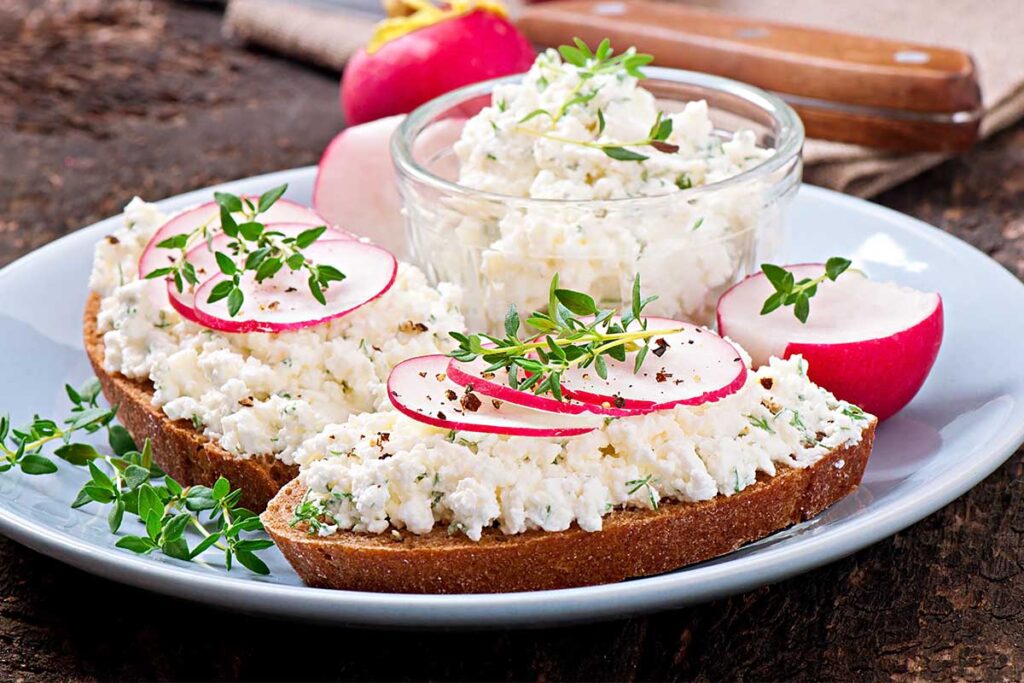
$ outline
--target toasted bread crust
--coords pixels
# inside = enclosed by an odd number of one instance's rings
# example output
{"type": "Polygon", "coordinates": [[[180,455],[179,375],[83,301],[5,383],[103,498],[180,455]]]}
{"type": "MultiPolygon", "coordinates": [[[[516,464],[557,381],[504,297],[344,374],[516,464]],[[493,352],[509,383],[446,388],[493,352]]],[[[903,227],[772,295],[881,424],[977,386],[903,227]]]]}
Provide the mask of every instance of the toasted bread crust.
{"type": "Polygon", "coordinates": [[[364,591],[412,593],[482,593],[554,589],[616,582],[635,577],[659,574],[720,555],[814,516],[855,489],[861,480],[873,443],[876,425],[871,423],[857,446],[835,449],[809,468],[782,468],[774,477],[762,476],[756,483],[737,494],[694,503],[668,502],[653,510],[620,510],[607,515],[601,532],[586,532],[576,526],[561,532],[532,531],[509,537],[488,528],[479,542],[448,534],[442,527],[422,536],[402,531],[400,542],[394,535],[342,532],[326,537],[310,536],[302,524],[295,528],[289,526],[294,506],[302,500],[306,490],[297,480],[290,483],[272,500],[262,518],[266,529],[305,583],[312,586],[364,591]]]}
{"type": "Polygon", "coordinates": [[[172,421],[157,407],[152,404],[153,388],[149,381],[133,380],[119,374],[105,372],[103,338],[97,329],[96,318],[100,305],[100,297],[93,292],[88,299],[84,314],[84,343],[88,357],[108,401],[119,406],[118,418],[140,444],[146,438],[151,439],[155,462],[179,483],[190,485],[200,484],[210,486],[221,476],[227,478],[233,487],[242,489],[241,505],[255,511],[262,511],[281,487],[297,475],[299,467],[285,464],[271,455],[243,459],[235,457],[195,430],[191,423],[184,420],[172,421]]]}

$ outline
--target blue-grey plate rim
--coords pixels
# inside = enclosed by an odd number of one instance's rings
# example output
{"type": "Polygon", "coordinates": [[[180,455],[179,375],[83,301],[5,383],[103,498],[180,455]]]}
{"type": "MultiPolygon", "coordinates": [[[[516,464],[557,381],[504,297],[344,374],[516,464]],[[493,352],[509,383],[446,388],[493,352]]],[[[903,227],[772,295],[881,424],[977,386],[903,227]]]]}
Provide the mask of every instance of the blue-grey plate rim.
{"type": "MultiPolygon", "coordinates": [[[[1024,440],[1024,401],[1015,401],[1004,423],[1017,425],[975,449],[962,468],[949,469],[883,506],[869,503],[856,521],[743,555],[734,561],[726,558],[671,573],[617,584],[541,592],[479,595],[411,595],[337,591],[256,581],[243,574],[218,575],[152,560],[115,549],[98,546],[26,517],[9,508],[0,506],[0,533],[42,553],[92,573],[133,586],[241,612],[307,621],[382,627],[519,627],[562,624],[623,617],[701,602],[775,582],[845,556],[889,536],[919,520],[963,494],[1003,463],[1024,440]]],[[[853,212],[886,225],[897,225],[912,237],[952,251],[999,280],[1003,296],[1024,303],[1024,287],[1015,277],[977,249],[925,223],[883,207],[824,189],[803,185],[796,202],[818,203],[838,212],[853,212]]],[[[208,199],[212,190],[248,191],[285,182],[309,184],[316,168],[305,167],[244,179],[180,195],[160,202],[169,209],[180,208],[208,199]]],[[[89,242],[112,228],[109,218],[58,239],[0,270],[0,292],[11,273],[31,267],[48,252],[91,232],[89,242]]]]}

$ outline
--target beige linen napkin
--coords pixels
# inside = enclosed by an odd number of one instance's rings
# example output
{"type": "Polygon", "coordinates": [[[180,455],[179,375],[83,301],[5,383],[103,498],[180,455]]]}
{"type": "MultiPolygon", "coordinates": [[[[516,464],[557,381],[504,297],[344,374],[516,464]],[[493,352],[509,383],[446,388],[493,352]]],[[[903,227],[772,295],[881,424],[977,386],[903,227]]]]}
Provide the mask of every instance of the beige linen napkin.
{"type": "Polygon", "coordinates": [[[342,70],[348,58],[368,41],[379,18],[320,2],[280,0],[229,0],[224,21],[224,30],[226,34],[296,58],[338,71],[342,70]]]}
{"type": "MultiPolygon", "coordinates": [[[[1024,117],[1024,1],[1015,0],[853,0],[844,3],[815,0],[686,0],[694,4],[734,14],[930,44],[954,47],[972,53],[978,67],[986,113],[982,121],[982,134],[988,136],[1024,117]]],[[[276,0],[230,0],[224,26],[229,33],[269,48],[340,71],[348,57],[369,37],[374,20],[366,15],[333,9],[323,2],[276,0]]],[[[873,196],[939,163],[947,157],[940,154],[896,154],[853,145],[810,139],[805,148],[805,177],[809,182],[860,196],[873,196]]]]}

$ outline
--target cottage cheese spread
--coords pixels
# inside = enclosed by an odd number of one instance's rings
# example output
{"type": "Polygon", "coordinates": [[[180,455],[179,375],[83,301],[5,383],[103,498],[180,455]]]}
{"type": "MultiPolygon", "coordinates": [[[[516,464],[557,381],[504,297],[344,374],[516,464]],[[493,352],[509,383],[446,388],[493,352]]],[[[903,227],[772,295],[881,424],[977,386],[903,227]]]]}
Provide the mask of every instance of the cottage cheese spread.
{"type": "Polygon", "coordinates": [[[581,68],[562,62],[557,52],[550,50],[540,55],[522,82],[495,87],[490,105],[468,120],[454,149],[459,162],[458,184],[474,189],[530,200],[620,200],[600,203],[521,202],[453,196],[444,206],[410,210],[410,219],[423,237],[419,249],[444,278],[466,284],[470,295],[490,303],[479,322],[494,328],[510,302],[527,311],[544,304],[551,273],[559,273],[562,285],[592,293],[611,304],[627,295],[635,273],[640,272],[647,288],[661,297],[650,309],[651,314],[708,321],[718,294],[754,264],[755,228],[767,233],[775,217],[761,196],[762,186],[754,181],[708,194],[679,197],[679,190],[719,182],[751,168],[770,156],[773,150],[757,147],[754,131],[741,129],[728,140],[715,134],[706,101],[693,101],[663,115],[673,123],[667,141],[679,150],[665,153],[648,145],[629,148],[649,158],[643,161],[615,160],[602,150],[579,143],[623,143],[646,140],[661,108],[668,107],[624,71],[581,78],[581,68]],[[473,253],[469,259],[451,249],[451,233],[473,253]],[[579,95],[590,98],[567,107],[557,121],[540,111],[555,113],[579,95]]]}
{"type": "Polygon", "coordinates": [[[603,428],[581,436],[557,439],[529,438],[447,431],[418,423],[392,411],[354,415],[344,423],[332,425],[298,449],[294,457],[303,467],[299,478],[309,489],[307,500],[327,521],[318,531],[325,535],[341,530],[378,533],[394,527],[425,535],[439,523],[478,541],[484,529],[495,525],[508,535],[532,529],[563,531],[575,522],[586,531],[600,531],[605,514],[622,507],[652,508],[664,500],[697,501],[737,493],[753,483],[760,471],[774,476],[777,464],[805,468],[833,449],[858,443],[872,418],[808,381],[801,357],[774,360],[751,375],[741,391],[716,403],[657,412],[642,416],[607,420],[603,428]]]}
{"type": "Polygon", "coordinates": [[[420,270],[402,263],[392,289],[376,300],[327,324],[280,334],[222,334],[196,325],[180,317],[168,304],[163,281],[138,280],[137,260],[154,231],[168,219],[157,208],[136,198],[125,209],[125,225],[97,246],[90,287],[103,298],[97,324],[105,343],[105,370],[152,381],[155,391],[153,401],[172,419],[188,419],[230,453],[242,457],[271,453],[291,464],[295,448],[326,425],[346,420],[352,414],[380,408],[387,403],[384,383],[392,366],[411,356],[449,351],[451,347],[448,331],[465,328],[459,309],[460,289],[446,284],[430,288],[420,270]]]}

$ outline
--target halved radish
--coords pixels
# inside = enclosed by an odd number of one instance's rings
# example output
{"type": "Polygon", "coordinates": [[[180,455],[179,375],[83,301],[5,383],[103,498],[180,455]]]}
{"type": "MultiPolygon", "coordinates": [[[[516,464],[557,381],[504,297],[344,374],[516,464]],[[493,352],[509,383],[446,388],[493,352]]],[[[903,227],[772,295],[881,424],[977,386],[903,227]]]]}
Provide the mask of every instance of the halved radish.
{"type": "MultiPolygon", "coordinates": [[[[158,248],[155,246],[168,238],[184,233],[189,233],[204,225],[218,228],[220,221],[220,207],[214,202],[209,202],[180,213],[173,217],[155,232],[141,255],[138,268],[139,277],[144,277],[150,272],[173,264],[178,256],[178,251],[158,248]]],[[[307,226],[331,225],[326,219],[310,208],[286,199],[278,199],[268,211],[259,215],[259,221],[264,222],[303,224],[307,226]]],[[[250,195],[242,195],[252,201],[258,201],[258,196],[250,195]]]]}
{"type": "Polygon", "coordinates": [[[320,239],[303,252],[312,263],[332,265],[346,275],[341,282],[332,282],[325,292],[326,306],[314,299],[307,286],[308,273],[304,270],[292,271],[286,267],[271,278],[257,284],[252,271],[248,271],[242,276],[240,285],[246,299],[236,317],[229,315],[226,299],[209,304],[208,299],[213,288],[228,277],[222,274],[210,278],[197,289],[195,296],[195,315],[199,323],[212,329],[232,333],[255,332],[281,332],[320,324],[344,315],[385,293],[393,284],[397,271],[397,261],[391,253],[373,244],[356,240],[326,240],[320,239]]]}
{"type": "MultiPolygon", "coordinates": [[[[937,357],[943,335],[943,308],[940,296],[889,283],[875,282],[856,272],[850,272],[833,281],[821,282],[811,302],[809,318],[805,324],[800,323],[790,308],[778,309],[764,316],[759,314],[765,299],[776,290],[761,272],[746,278],[724,294],[718,305],[718,324],[720,332],[739,342],[751,355],[755,365],[765,364],[771,356],[786,358],[799,353],[808,361],[808,378],[843,399],[855,404],[883,420],[895,413],[911,400],[923,384],[937,357]]],[[[803,264],[787,267],[797,280],[819,277],[824,271],[823,264],[803,264]]]]}
{"type": "Polygon", "coordinates": [[[491,373],[485,372],[490,363],[479,357],[475,362],[464,363],[451,358],[447,371],[448,377],[457,384],[463,387],[471,387],[473,391],[501,401],[548,412],[576,415],[586,413],[618,417],[629,416],[651,412],[652,408],[618,408],[614,406],[583,402],[567,398],[561,401],[549,395],[537,395],[529,391],[520,391],[509,386],[507,369],[501,369],[491,373]]]}
{"type": "MultiPolygon", "coordinates": [[[[219,251],[230,254],[228,245],[235,239],[223,233],[218,233],[212,240],[199,243],[187,252],[186,259],[193,267],[201,284],[192,286],[186,282],[183,291],[179,292],[173,278],[167,278],[167,294],[171,306],[185,318],[194,322],[200,322],[194,310],[195,293],[199,286],[220,273],[216,260],[215,252],[219,251]]],[[[279,233],[284,237],[296,237],[314,226],[304,223],[267,223],[265,231],[279,233]]],[[[319,239],[323,241],[356,239],[354,235],[338,228],[329,228],[319,239]]]]}
{"type": "Polygon", "coordinates": [[[564,437],[578,435],[591,431],[600,424],[601,418],[594,416],[577,416],[541,411],[505,402],[470,391],[449,379],[446,374],[450,358],[443,355],[429,355],[409,359],[395,366],[388,379],[388,396],[397,410],[420,422],[447,429],[518,436],[551,437],[564,437]]]}
{"type": "MultiPolygon", "coordinates": [[[[391,137],[406,116],[398,115],[346,128],[329,143],[320,159],[313,195],[313,206],[330,221],[382,245],[400,258],[406,258],[409,252],[404,232],[400,198],[390,149],[391,137]]],[[[417,136],[414,154],[419,161],[431,160],[457,140],[465,122],[465,118],[450,118],[435,122],[417,136]]]]}
{"type": "Polygon", "coordinates": [[[631,354],[623,361],[606,358],[607,377],[603,380],[593,366],[585,368],[571,368],[562,374],[563,395],[578,401],[637,412],[665,409],[678,405],[695,405],[717,401],[738,391],[746,382],[747,368],[736,349],[727,341],[707,329],[685,322],[660,318],[647,318],[649,329],[680,330],[651,340],[651,350],[638,372],[634,373],[635,356],[631,354]]]}

